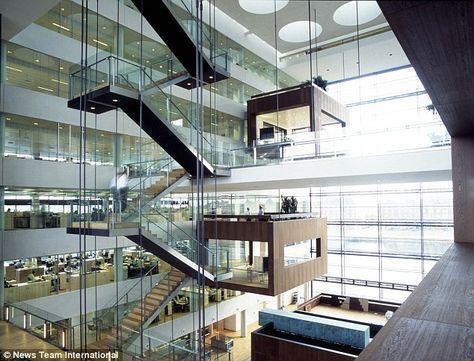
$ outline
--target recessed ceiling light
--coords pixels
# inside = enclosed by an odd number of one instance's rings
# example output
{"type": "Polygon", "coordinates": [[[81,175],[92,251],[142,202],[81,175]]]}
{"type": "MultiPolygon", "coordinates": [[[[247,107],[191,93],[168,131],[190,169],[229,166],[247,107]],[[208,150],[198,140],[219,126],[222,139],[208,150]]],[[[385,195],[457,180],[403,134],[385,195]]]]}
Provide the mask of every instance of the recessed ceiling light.
{"type": "Polygon", "coordinates": [[[6,117],[6,121],[7,119],[8,121],[12,119],[10,117],[6,117]]]}
{"type": "Polygon", "coordinates": [[[280,39],[288,42],[295,43],[308,41],[310,39],[309,32],[309,27],[311,26],[311,39],[313,39],[321,34],[322,30],[321,25],[312,21],[310,23],[311,25],[309,25],[308,21],[295,21],[284,26],[280,29],[279,34],[280,39]]]}
{"type": "Polygon", "coordinates": [[[61,11],[65,11],[65,8],[63,7],[62,6],[61,11]]]}
{"type": "Polygon", "coordinates": [[[61,65],[59,69],[61,70],[64,70],[64,67],[62,66],[61,65]]]}
{"type": "Polygon", "coordinates": [[[90,107],[91,110],[95,110],[96,108],[93,106],[90,107]]]}
{"type": "Polygon", "coordinates": [[[39,59],[35,59],[35,62],[39,63],[41,61],[39,59]]]}
{"type": "Polygon", "coordinates": [[[239,0],[239,4],[242,9],[250,13],[255,14],[270,14],[280,10],[284,8],[289,2],[289,0],[278,0],[274,1],[264,0],[239,0]]]}
{"type": "Polygon", "coordinates": [[[52,89],[40,86],[37,86],[38,89],[44,90],[50,92],[54,92],[54,90],[52,89]]]}
{"type": "Polygon", "coordinates": [[[9,66],[6,66],[7,69],[18,72],[23,72],[21,69],[9,66]]]}
{"type": "Polygon", "coordinates": [[[210,74],[209,79],[213,79],[213,76],[211,75],[210,74]]]}
{"type": "Polygon", "coordinates": [[[117,101],[118,103],[118,99],[112,99],[112,101],[116,103],[117,101]]]}
{"type": "Polygon", "coordinates": [[[32,123],[36,126],[38,126],[38,122],[36,122],[32,123]]]}
{"type": "Polygon", "coordinates": [[[102,29],[105,30],[107,29],[106,26],[103,26],[102,29]]]}
{"type": "Polygon", "coordinates": [[[8,54],[12,54],[12,51],[10,50],[7,51],[8,54]]]}
{"type": "Polygon", "coordinates": [[[337,24],[345,26],[353,26],[367,23],[373,20],[378,17],[382,13],[376,1],[351,1],[347,3],[342,5],[334,12],[333,19],[337,24]]]}
{"type": "Polygon", "coordinates": [[[53,78],[52,80],[51,78],[51,81],[65,85],[68,85],[68,83],[63,81],[58,80],[53,78]]]}
{"type": "Polygon", "coordinates": [[[93,41],[101,45],[109,47],[107,46],[109,45],[104,42],[100,41],[96,39],[92,39],[93,41]]]}
{"type": "Polygon", "coordinates": [[[152,52],[156,51],[155,50],[155,48],[152,48],[152,52]]]}
{"type": "Polygon", "coordinates": [[[191,83],[189,82],[186,84],[189,86],[191,86],[191,83]]]}
{"type": "Polygon", "coordinates": [[[66,27],[61,25],[54,22],[52,22],[52,25],[61,29],[68,31],[70,31],[70,29],[66,27]]]}

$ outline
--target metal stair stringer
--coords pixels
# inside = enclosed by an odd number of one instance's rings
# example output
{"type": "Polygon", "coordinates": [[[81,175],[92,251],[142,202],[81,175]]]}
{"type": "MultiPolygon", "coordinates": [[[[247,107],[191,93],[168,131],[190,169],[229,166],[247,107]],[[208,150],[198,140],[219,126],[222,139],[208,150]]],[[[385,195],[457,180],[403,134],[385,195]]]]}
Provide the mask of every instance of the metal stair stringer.
{"type": "MultiPolygon", "coordinates": [[[[140,234],[134,235],[127,235],[126,237],[135,243],[141,245],[150,252],[180,271],[196,280],[198,278],[199,268],[197,264],[178,251],[150,232],[140,227],[140,234]]],[[[204,276],[205,284],[211,287],[216,287],[216,282],[224,278],[216,277],[205,269],[201,275],[204,276]]],[[[222,277],[229,278],[227,274],[222,277]]]]}
{"type": "MultiPolygon", "coordinates": [[[[149,327],[152,322],[157,318],[167,305],[171,303],[174,298],[178,295],[182,288],[189,286],[192,282],[192,277],[186,276],[178,286],[171,291],[168,295],[159,305],[154,312],[149,315],[142,325],[142,329],[144,330],[149,327]]],[[[139,333],[133,333],[122,345],[122,349],[128,349],[139,336],[139,333]]]]}

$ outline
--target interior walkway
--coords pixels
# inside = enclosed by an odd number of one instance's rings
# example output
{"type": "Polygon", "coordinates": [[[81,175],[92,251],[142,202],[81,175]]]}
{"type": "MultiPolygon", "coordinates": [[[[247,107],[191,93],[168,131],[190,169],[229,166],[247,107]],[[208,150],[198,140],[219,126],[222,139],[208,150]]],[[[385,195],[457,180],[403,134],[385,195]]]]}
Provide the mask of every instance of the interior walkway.
{"type": "MultiPolygon", "coordinates": [[[[10,324],[5,321],[0,321],[0,351],[2,354],[6,351],[13,352],[13,351],[32,352],[44,351],[49,352],[63,352],[62,350],[32,335],[25,331],[10,324]]],[[[39,354],[37,354],[35,360],[41,359],[39,354]]]]}
{"type": "Polygon", "coordinates": [[[370,361],[374,360],[397,361],[408,360],[469,361],[474,359],[474,244],[462,243],[454,243],[412,293],[363,352],[359,356],[358,361],[370,361]]]}

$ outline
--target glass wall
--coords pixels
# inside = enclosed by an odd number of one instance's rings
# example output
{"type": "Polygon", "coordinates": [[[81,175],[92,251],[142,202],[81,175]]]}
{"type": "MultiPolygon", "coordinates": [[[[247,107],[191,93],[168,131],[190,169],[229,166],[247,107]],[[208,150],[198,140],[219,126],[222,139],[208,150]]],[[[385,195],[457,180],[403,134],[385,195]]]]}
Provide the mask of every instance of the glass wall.
{"type": "MultiPolygon", "coordinates": [[[[211,194],[205,194],[205,213],[244,215],[249,208],[250,214],[257,214],[259,206],[263,206],[265,212],[280,212],[281,196],[295,196],[298,201],[298,212],[311,212],[317,216],[327,218],[328,226],[328,273],[321,279],[313,281],[313,294],[324,292],[399,302],[403,301],[453,242],[452,182],[429,182],[425,183],[372,184],[370,185],[291,189],[211,194]],[[366,286],[343,284],[341,278],[353,279],[370,283],[366,286]],[[386,289],[390,284],[396,284],[399,289],[386,289]]],[[[289,262],[303,261],[310,246],[304,242],[285,248],[285,258],[289,262]]],[[[176,200],[183,199],[183,194],[173,194],[176,200]]],[[[191,194],[188,199],[192,202],[191,194]]]]}
{"type": "MultiPolygon", "coordinates": [[[[350,120],[347,125],[363,133],[378,130],[394,128],[416,124],[442,123],[439,115],[428,107],[431,101],[412,66],[406,66],[396,69],[367,75],[359,78],[335,82],[328,85],[328,93],[350,109],[350,120]]],[[[439,137],[443,140],[444,133],[439,134],[431,134],[432,138],[439,137]]]]}
{"type": "MultiPolygon", "coordinates": [[[[13,114],[5,114],[5,156],[41,160],[65,162],[79,162],[79,151],[80,127],[68,124],[48,121],[42,119],[26,117],[13,114]]],[[[129,135],[117,134],[97,129],[87,128],[86,141],[85,162],[89,164],[106,165],[114,165],[114,157],[116,146],[121,150],[121,164],[128,164],[136,162],[138,158],[138,151],[142,150],[141,160],[145,162],[155,160],[165,156],[164,151],[157,143],[149,139],[129,135]]]]}
{"type": "MultiPolygon", "coordinates": [[[[311,210],[328,220],[328,234],[329,264],[327,276],[416,286],[450,245],[453,241],[452,186],[451,182],[435,182],[433,183],[421,183],[311,188],[311,210]]],[[[375,291],[369,287],[353,286],[315,281],[313,285],[313,292],[331,292],[401,302],[408,296],[409,292],[379,288],[375,291]]]]}

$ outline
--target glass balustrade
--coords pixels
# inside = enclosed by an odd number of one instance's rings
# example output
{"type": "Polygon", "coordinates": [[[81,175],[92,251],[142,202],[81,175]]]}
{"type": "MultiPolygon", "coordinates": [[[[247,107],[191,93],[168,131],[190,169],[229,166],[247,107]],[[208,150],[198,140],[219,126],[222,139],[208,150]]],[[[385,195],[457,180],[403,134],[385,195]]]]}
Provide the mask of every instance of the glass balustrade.
{"type": "Polygon", "coordinates": [[[199,33],[197,15],[197,10],[195,4],[189,0],[166,0],[165,3],[178,21],[179,21],[188,34],[188,35],[196,44],[199,37],[202,33],[202,44],[205,55],[210,59],[212,63],[221,67],[227,71],[227,49],[224,48],[217,45],[218,43],[213,39],[213,35],[209,28],[209,27],[203,25],[202,32],[199,33]]]}
{"type": "Polygon", "coordinates": [[[210,135],[198,130],[196,122],[196,110],[192,111],[194,117],[182,111],[180,106],[174,103],[171,93],[163,90],[159,85],[163,82],[174,78],[176,74],[168,76],[154,72],[148,67],[142,67],[137,64],[115,57],[109,56],[91,65],[86,69],[73,72],[70,79],[70,98],[78,97],[81,92],[86,93],[105,85],[114,85],[141,92],[142,100],[162,121],[166,121],[177,133],[182,140],[184,144],[188,144],[196,150],[200,149],[201,157],[211,165],[228,166],[230,143],[220,144],[221,148],[214,146],[210,135]],[[87,79],[81,87],[81,80],[85,74],[87,79]]]}
{"type": "Polygon", "coordinates": [[[260,166],[301,160],[340,157],[352,157],[395,153],[427,149],[434,149],[451,145],[450,137],[441,121],[393,129],[360,134],[351,134],[339,137],[323,138],[322,133],[312,132],[286,137],[277,142],[260,142],[252,147],[236,149],[232,149],[231,160],[232,167],[260,166]]]}

